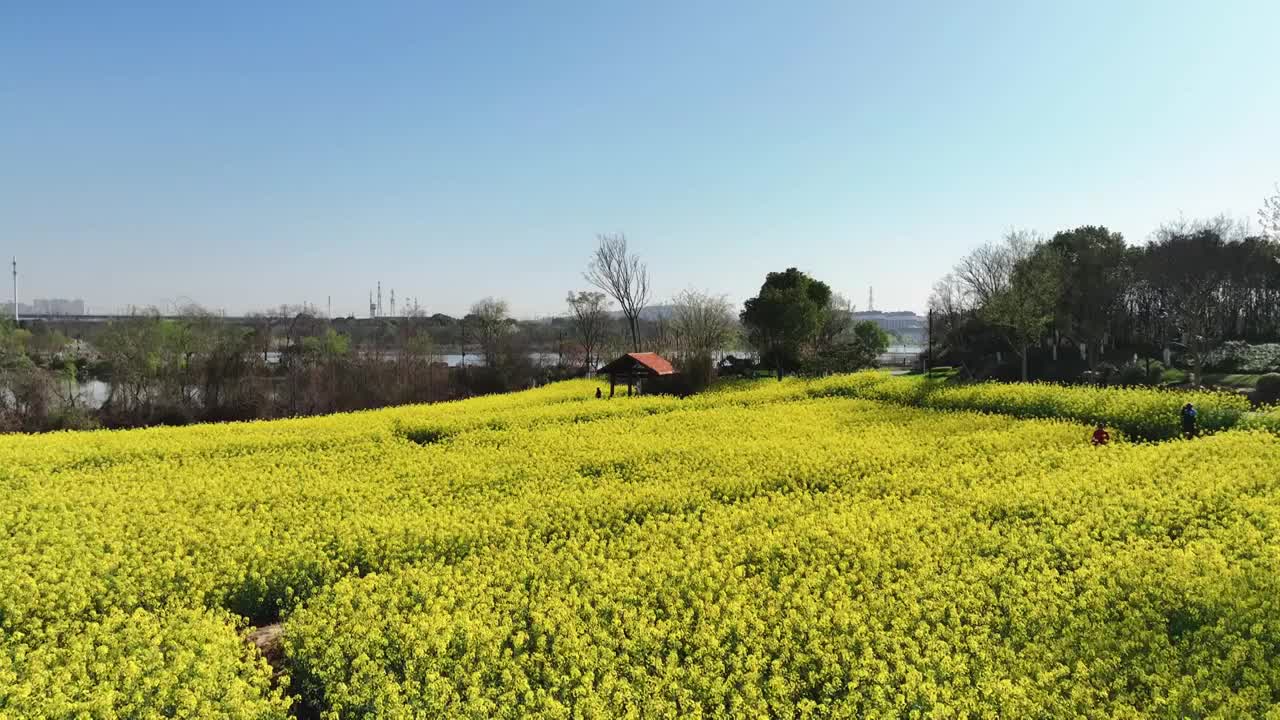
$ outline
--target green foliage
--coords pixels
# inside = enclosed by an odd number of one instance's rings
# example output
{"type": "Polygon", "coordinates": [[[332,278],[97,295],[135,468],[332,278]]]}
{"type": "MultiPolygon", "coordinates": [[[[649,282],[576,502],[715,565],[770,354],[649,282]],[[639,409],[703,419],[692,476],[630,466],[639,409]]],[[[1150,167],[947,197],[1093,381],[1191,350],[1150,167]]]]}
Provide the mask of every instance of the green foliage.
{"type": "Polygon", "coordinates": [[[329,327],[321,336],[312,336],[304,338],[302,343],[304,355],[319,361],[329,361],[346,356],[350,350],[350,342],[347,336],[337,332],[329,327]]]}
{"type": "Polygon", "coordinates": [[[776,368],[780,379],[782,373],[799,368],[805,346],[813,340],[819,330],[824,312],[831,300],[831,290],[827,284],[813,279],[795,268],[790,268],[781,273],[769,273],[757,296],[746,300],[740,319],[747,331],[747,340],[761,353],[762,365],[776,368]]]}
{"type": "Polygon", "coordinates": [[[818,348],[805,363],[806,373],[813,375],[826,375],[834,373],[846,373],[868,368],[876,367],[878,358],[888,347],[890,337],[876,323],[869,321],[862,321],[854,324],[847,338],[840,338],[827,346],[818,348]]]}
{"type": "MultiPolygon", "coordinates": [[[[1122,235],[1103,226],[1082,226],[1071,230],[1056,233],[1046,246],[1047,253],[1056,256],[1054,261],[1061,270],[1056,314],[1061,328],[1095,348],[1107,330],[1110,319],[1120,310],[1120,298],[1129,281],[1126,248],[1122,235]]],[[[1091,360],[1096,354],[1092,348],[1089,354],[1091,360]]]]}
{"type": "Polygon", "coordinates": [[[1162,362],[1155,360],[1141,361],[1140,363],[1147,372],[1146,383],[1150,385],[1159,385],[1163,380],[1165,375],[1166,369],[1162,362]]]}
{"type": "Polygon", "coordinates": [[[29,331],[18,327],[11,321],[0,321],[0,371],[18,369],[30,367],[32,363],[26,354],[27,346],[30,341],[31,335],[29,331]]]}
{"type": "Polygon", "coordinates": [[[1120,385],[1127,386],[1147,385],[1149,377],[1145,366],[1140,363],[1128,363],[1120,367],[1115,377],[1115,382],[1120,385]]]}
{"type": "Polygon", "coordinates": [[[984,318],[994,326],[1000,328],[1010,347],[1022,361],[1022,380],[1026,381],[1027,354],[1030,347],[1039,343],[1054,318],[1055,304],[1060,294],[1064,263],[1060,253],[1044,251],[1045,245],[1028,246],[1029,237],[1015,232],[1008,237],[1008,251],[1015,262],[1006,285],[994,292],[980,310],[984,318]]]}
{"type": "Polygon", "coordinates": [[[863,348],[865,352],[874,357],[884,353],[888,348],[890,341],[889,335],[874,322],[864,320],[855,324],[853,330],[854,342],[863,348]]]}

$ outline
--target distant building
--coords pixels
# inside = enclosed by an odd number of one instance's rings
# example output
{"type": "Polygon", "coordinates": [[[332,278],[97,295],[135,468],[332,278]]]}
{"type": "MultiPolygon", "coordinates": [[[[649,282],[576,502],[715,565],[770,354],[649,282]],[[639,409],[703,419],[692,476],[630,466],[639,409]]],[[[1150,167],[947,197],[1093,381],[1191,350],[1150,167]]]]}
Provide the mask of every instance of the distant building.
{"type": "Polygon", "coordinates": [[[68,315],[79,316],[85,314],[85,302],[80,299],[71,300],[58,298],[52,299],[37,299],[33,301],[34,314],[41,315],[68,315]]]}
{"type": "MultiPolygon", "coordinates": [[[[81,299],[70,300],[59,298],[51,299],[36,299],[30,304],[18,302],[18,312],[20,316],[85,316],[85,302],[81,299]]],[[[13,302],[7,302],[0,306],[0,312],[6,317],[13,317],[13,302]]]]}
{"type": "Polygon", "coordinates": [[[876,323],[880,328],[897,337],[904,343],[923,343],[926,333],[927,319],[911,311],[861,311],[853,313],[855,322],[868,321],[876,323]]]}

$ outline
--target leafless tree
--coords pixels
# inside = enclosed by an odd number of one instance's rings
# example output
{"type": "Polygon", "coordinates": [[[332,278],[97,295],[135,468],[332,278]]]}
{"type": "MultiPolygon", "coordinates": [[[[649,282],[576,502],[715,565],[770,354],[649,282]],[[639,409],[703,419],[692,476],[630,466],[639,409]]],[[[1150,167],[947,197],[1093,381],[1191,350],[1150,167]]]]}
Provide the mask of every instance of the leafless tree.
{"type": "Polygon", "coordinates": [[[677,350],[682,355],[693,357],[711,357],[731,344],[737,332],[737,325],[733,308],[725,296],[715,296],[692,290],[686,290],[677,295],[673,302],[673,309],[670,322],[677,350]]]}
{"type": "Polygon", "coordinates": [[[284,316],[273,310],[269,310],[262,312],[250,312],[247,317],[252,328],[255,351],[261,353],[263,366],[269,365],[269,354],[274,344],[273,331],[285,324],[286,320],[284,316]]]}
{"type": "Polygon", "coordinates": [[[629,251],[626,237],[623,233],[597,235],[598,246],[592,256],[584,276],[587,281],[617,301],[627,321],[632,347],[636,351],[641,349],[639,326],[640,315],[650,299],[650,291],[647,267],[638,257],[629,251]]]}
{"type": "Polygon", "coordinates": [[[608,322],[608,300],[602,292],[581,291],[577,293],[570,292],[566,300],[571,312],[575,333],[585,353],[585,364],[588,370],[594,367],[593,360],[598,360],[597,355],[600,343],[608,322]]]}
{"type": "Polygon", "coordinates": [[[1265,199],[1263,206],[1258,213],[1263,232],[1268,237],[1280,240],[1280,184],[1276,184],[1275,193],[1265,199]]]}
{"type": "Polygon", "coordinates": [[[957,264],[953,274],[961,289],[973,305],[983,306],[1008,289],[1018,263],[1030,255],[1040,239],[1031,231],[1012,230],[1006,235],[1003,243],[987,243],[974,250],[957,264]]]}
{"type": "Polygon", "coordinates": [[[1203,380],[1203,367],[1209,352],[1219,344],[1226,329],[1228,304],[1223,300],[1231,285],[1231,269],[1221,248],[1229,242],[1242,240],[1247,234],[1246,224],[1223,214],[1207,220],[1189,221],[1184,218],[1161,226],[1148,246],[1142,269],[1151,286],[1160,297],[1172,323],[1182,336],[1182,342],[1191,366],[1191,383],[1198,386],[1203,380]]]}
{"type": "Polygon", "coordinates": [[[1029,356],[1031,349],[1042,341],[1052,322],[1061,287],[1060,283],[1061,265],[1058,255],[1038,251],[1043,241],[1034,231],[1010,230],[1002,246],[1004,254],[1012,263],[1010,274],[1003,287],[982,306],[981,313],[988,322],[999,331],[1021,362],[1021,375],[1024,382],[1029,380],[1029,356]]]}
{"type": "Polygon", "coordinates": [[[960,282],[953,273],[947,273],[934,284],[933,289],[929,302],[930,309],[942,319],[957,319],[972,311],[973,307],[960,282]]]}
{"type": "Polygon", "coordinates": [[[493,368],[497,365],[502,342],[510,330],[509,307],[505,300],[487,297],[471,305],[468,318],[471,322],[475,337],[487,365],[493,368]]]}

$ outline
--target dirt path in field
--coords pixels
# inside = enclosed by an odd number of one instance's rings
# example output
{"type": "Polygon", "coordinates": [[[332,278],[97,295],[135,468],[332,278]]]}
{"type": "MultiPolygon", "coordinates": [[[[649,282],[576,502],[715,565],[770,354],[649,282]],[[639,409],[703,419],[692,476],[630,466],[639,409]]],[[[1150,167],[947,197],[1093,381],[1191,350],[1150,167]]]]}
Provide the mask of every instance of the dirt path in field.
{"type": "MultiPolygon", "coordinates": [[[[281,622],[250,628],[245,640],[254,645],[273,670],[272,683],[278,686],[286,682],[285,673],[285,660],[283,644],[283,629],[281,622]]],[[[286,695],[292,695],[294,700],[290,715],[301,720],[311,720],[319,717],[319,711],[303,702],[303,700],[287,686],[283,688],[286,695]]]]}
{"type": "Polygon", "coordinates": [[[251,629],[247,636],[247,640],[255,646],[273,669],[275,677],[279,678],[283,671],[283,664],[282,623],[277,623],[251,629]]]}

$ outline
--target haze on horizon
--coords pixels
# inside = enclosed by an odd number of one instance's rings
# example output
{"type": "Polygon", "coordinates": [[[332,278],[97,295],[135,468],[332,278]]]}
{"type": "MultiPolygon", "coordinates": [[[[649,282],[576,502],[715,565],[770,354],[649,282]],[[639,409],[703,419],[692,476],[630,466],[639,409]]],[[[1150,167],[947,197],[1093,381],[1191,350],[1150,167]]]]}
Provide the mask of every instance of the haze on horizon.
{"type": "Polygon", "coordinates": [[[1274,47],[1280,4],[1258,0],[1220,3],[906,4],[901,7],[819,3],[511,4],[500,13],[473,5],[220,3],[214,6],[11,3],[0,9],[0,255],[19,257],[22,302],[39,297],[82,297],[97,309],[191,301],[232,313],[303,301],[362,317],[376,282],[432,312],[458,313],[482,296],[505,297],[518,317],[562,313],[566,291],[587,287],[581,276],[597,232],[624,231],[650,268],[657,303],[688,287],[741,299],[754,294],[766,273],[796,265],[864,306],[872,284],[879,308],[923,310],[932,284],[965,252],[1015,226],[1051,232],[1084,224],[1105,224],[1136,244],[1167,220],[1226,214],[1249,221],[1280,179],[1280,66],[1274,47]]]}

